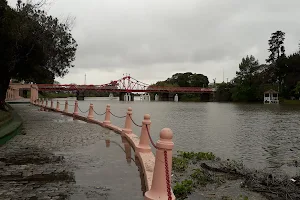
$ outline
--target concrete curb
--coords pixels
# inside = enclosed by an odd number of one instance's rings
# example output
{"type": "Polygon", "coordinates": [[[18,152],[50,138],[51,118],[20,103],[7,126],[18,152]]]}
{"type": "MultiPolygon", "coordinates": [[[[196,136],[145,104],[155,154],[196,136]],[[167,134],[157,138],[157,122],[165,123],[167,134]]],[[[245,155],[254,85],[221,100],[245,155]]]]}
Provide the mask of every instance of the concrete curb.
{"type": "Polygon", "coordinates": [[[4,144],[15,136],[21,132],[21,127],[23,123],[23,121],[21,117],[19,116],[17,112],[13,110],[13,108],[9,106],[11,110],[11,119],[10,119],[3,124],[0,129],[0,143],[1,145],[4,144]]]}

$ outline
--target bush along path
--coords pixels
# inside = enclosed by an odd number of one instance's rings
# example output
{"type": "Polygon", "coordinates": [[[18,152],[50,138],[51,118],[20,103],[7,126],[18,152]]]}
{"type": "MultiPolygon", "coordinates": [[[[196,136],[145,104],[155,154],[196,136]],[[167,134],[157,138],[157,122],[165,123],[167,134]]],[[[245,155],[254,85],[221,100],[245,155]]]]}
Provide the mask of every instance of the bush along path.
{"type": "Polygon", "coordinates": [[[179,151],[177,156],[173,157],[173,172],[172,170],[173,189],[174,193],[178,200],[189,199],[202,200],[209,199],[232,200],[263,200],[267,199],[278,200],[291,200],[300,199],[300,177],[276,177],[275,175],[253,170],[246,169],[243,164],[229,159],[224,161],[216,157],[213,153],[197,152],[185,152],[179,151]]]}

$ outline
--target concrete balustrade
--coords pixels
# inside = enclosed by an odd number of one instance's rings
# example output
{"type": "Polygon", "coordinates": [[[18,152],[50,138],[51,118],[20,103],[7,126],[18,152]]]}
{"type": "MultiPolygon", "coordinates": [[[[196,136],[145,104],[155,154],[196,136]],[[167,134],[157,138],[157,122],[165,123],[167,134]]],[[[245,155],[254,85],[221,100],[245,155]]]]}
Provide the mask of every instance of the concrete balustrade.
{"type": "Polygon", "coordinates": [[[145,193],[145,200],[147,200],[168,199],[168,194],[166,191],[170,190],[170,195],[172,196],[172,200],[176,198],[171,190],[171,185],[168,185],[167,182],[171,184],[172,159],[172,150],[174,146],[174,144],[172,141],[173,136],[173,132],[169,128],[165,128],[161,130],[160,135],[160,139],[156,144],[157,149],[156,150],[155,163],[153,176],[152,185],[151,189],[145,193]],[[168,174],[166,174],[166,166],[165,164],[167,160],[168,170],[168,174]],[[165,155],[165,151],[166,153],[166,158],[165,155]]]}
{"type": "Polygon", "coordinates": [[[65,104],[65,106],[63,112],[68,113],[68,101],[66,99],[65,104]]]}
{"type": "MultiPolygon", "coordinates": [[[[124,142],[127,162],[131,162],[131,147],[135,152],[136,162],[140,163],[143,176],[145,181],[146,191],[144,199],[147,200],[170,200],[168,199],[176,200],[171,187],[172,155],[174,144],[172,141],[173,135],[172,131],[168,128],[161,129],[160,138],[154,146],[156,150],[156,155],[153,154],[150,145],[150,137],[149,139],[151,122],[149,114],[145,114],[141,127],[141,135],[139,137],[132,132],[132,108],[128,108],[126,116],[119,117],[121,118],[126,117],[125,120],[124,128],[119,128],[111,123],[111,108],[109,104],[106,107],[106,112],[102,114],[95,114],[100,115],[105,115],[104,122],[94,119],[94,107],[92,103],[90,104],[87,116],[82,116],[78,113],[79,108],[77,100],[75,102],[73,114],[68,112],[68,101],[65,102],[65,110],[60,111],[60,104],[57,100],[56,110],[52,106],[48,109],[57,112],[61,112],[64,115],[70,116],[74,118],[99,125],[112,130],[121,135],[123,144],[124,142]]],[[[109,138],[105,138],[106,147],[110,147],[110,142],[109,138]]],[[[39,104],[39,99],[37,105],[42,108],[44,104],[39,104]]]]}
{"type": "Polygon", "coordinates": [[[40,111],[44,111],[44,99],[42,97],[41,102],[41,104],[40,111]]]}
{"type": "Polygon", "coordinates": [[[56,110],[56,111],[60,111],[60,105],[59,101],[57,101],[56,110]]]}
{"type": "Polygon", "coordinates": [[[107,126],[111,124],[110,117],[110,105],[108,104],[106,108],[105,119],[103,123],[105,127],[106,126],[107,126]]]}
{"type": "MultiPolygon", "coordinates": [[[[75,103],[74,108],[73,116],[76,116],[78,115],[78,102],[76,99],[75,103]]],[[[74,118],[75,118],[76,117],[74,117],[74,118]]]]}
{"type": "Polygon", "coordinates": [[[94,112],[93,109],[93,105],[94,104],[90,103],[89,112],[87,118],[91,120],[94,119],[94,114],[93,116],[94,112]]]}
{"type": "Polygon", "coordinates": [[[139,143],[137,147],[136,148],[136,152],[151,152],[150,142],[148,132],[148,130],[150,134],[150,124],[151,126],[150,116],[151,115],[148,114],[144,115],[144,120],[142,122],[141,134],[139,143]]]}
{"type": "Polygon", "coordinates": [[[122,134],[132,134],[132,123],[131,119],[132,113],[132,109],[133,108],[129,107],[127,113],[125,121],[125,126],[123,130],[122,128],[122,134]]]}

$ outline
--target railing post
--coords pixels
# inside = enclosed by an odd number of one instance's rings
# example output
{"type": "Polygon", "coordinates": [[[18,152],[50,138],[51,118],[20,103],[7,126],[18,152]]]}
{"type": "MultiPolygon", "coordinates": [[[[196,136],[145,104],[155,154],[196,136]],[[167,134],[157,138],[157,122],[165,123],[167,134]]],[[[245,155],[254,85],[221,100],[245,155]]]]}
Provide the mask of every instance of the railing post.
{"type": "Polygon", "coordinates": [[[129,134],[133,133],[132,132],[132,126],[131,128],[132,123],[131,119],[132,113],[132,109],[133,108],[129,107],[127,113],[125,121],[125,126],[123,130],[122,128],[122,133],[129,134]]]}
{"type": "Polygon", "coordinates": [[[40,111],[44,111],[45,110],[44,107],[44,98],[41,99],[41,104],[40,111]]]}
{"type": "Polygon", "coordinates": [[[66,99],[65,103],[65,107],[63,111],[63,112],[68,113],[68,101],[66,99]]]}
{"type": "Polygon", "coordinates": [[[53,109],[53,99],[51,99],[51,109],[53,109]]]}
{"type": "Polygon", "coordinates": [[[174,146],[174,143],[172,142],[173,134],[170,128],[165,128],[161,130],[160,135],[160,140],[156,143],[157,151],[156,149],[155,163],[153,175],[152,185],[150,189],[150,190],[145,193],[145,200],[158,200],[156,199],[164,200],[168,200],[170,199],[175,200],[175,197],[172,191],[171,186],[171,182],[172,160],[172,150],[174,146]]]}
{"type": "Polygon", "coordinates": [[[56,110],[56,111],[60,111],[60,105],[59,101],[57,101],[56,110]]]}
{"type": "Polygon", "coordinates": [[[93,110],[93,105],[94,104],[90,103],[89,112],[87,118],[90,119],[94,119],[93,113],[94,115],[93,110]]]}
{"type": "Polygon", "coordinates": [[[104,120],[103,124],[106,125],[107,125],[111,124],[110,117],[110,105],[108,104],[106,108],[105,120],[104,120]]]}
{"type": "Polygon", "coordinates": [[[74,109],[73,116],[78,115],[79,111],[78,113],[78,102],[79,101],[75,100],[75,104],[74,109]]]}
{"type": "Polygon", "coordinates": [[[145,114],[144,116],[144,120],[142,122],[141,134],[139,143],[136,148],[136,152],[143,152],[143,153],[147,152],[151,152],[151,148],[149,144],[149,139],[148,130],[150,134],[150,126],[151,122],[150,120],[150,116],[149,114],[145,114]]]}

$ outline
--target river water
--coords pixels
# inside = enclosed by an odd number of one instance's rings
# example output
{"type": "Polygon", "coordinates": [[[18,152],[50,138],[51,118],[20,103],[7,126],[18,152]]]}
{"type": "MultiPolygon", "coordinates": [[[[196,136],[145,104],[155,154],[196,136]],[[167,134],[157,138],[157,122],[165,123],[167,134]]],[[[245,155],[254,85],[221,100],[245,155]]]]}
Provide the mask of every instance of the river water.
{"type": "MultiPolygon", "coordinates": [[[[111,104],[111,112],[116,115],[121,116],[126,115],[126,111],[129,106],[133,108],[133,120],[140,125],[145,113],[151,114],[151,134],[154,141],[159,140],[159,133],[162,128],[167,127],[172,128],[174,135],[175,151],[179,150],[188,151],[210,151],[214,153],[222,159],[231,159],[242,161],[248,168],[261,169],[267,169],[273,171],[284,171],[291,175],[296,173],[295,161],[300,161],[299,157],[300,131],[300,106],[295,106],[252,104],[241,104],[209,102],[205,103],[165,102],[143,102],[136,98],[134,102],[122,102],[117,99],[111,100],[107,98],[86,98],[85,101],[79,101],[79,106],[82,111],[88,110],[89,104],[93,102],[95,111],[99,114],[104,113],[107,104],[111,104]]],[[[112,123],[121,127],[124,127],[124,118],[121,119],[111,116],[112,123]]],[[[140,135],[140,128],[133,125],[133,130],[135,134],[140,135]]],[[[75,98],[68,98],[69,104],[74,105],[75,98]]],[[[95,115],[95,119],[104,120],[104,116],[99,116],[95,115]]],[[[61,110],[65,99],[55,99],[61,101],[61,110]]],[[[70,111],[74,108],[70,105],[69,109],[70,111]]]]}

